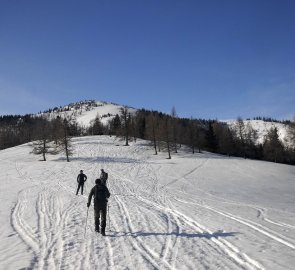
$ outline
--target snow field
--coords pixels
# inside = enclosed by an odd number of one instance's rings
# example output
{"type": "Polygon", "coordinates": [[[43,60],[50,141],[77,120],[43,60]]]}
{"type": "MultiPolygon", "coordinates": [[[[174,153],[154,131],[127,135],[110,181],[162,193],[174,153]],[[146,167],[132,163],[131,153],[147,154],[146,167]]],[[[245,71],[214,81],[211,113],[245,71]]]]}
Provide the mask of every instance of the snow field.
{"type": "Polygon", "coordinates": [[[294,182],[295,168],[291,166],[233,158],[228,158],[208,153],[191,155],[183,150],[168,161],[164,152],[155,157],[152,150],[146,142],[140,140],[127,147],[113,137],[101,136],[74,138],[75,154],[68,164],[62,156],[51,156],[47,162],[40,162],[36,156],[29,154],[30,150],[28,144],[1,151],[0,156],[2,175],[1,202],[0,206],[1,220],[0,269],[175,269],[293,269],[295,244],[295,215],[294,182]],[[108,186],[112,195],[109,201],[109,219],[107,223],[107,238],[94,232],[93,205],[89,209],[86,227],[87,209],[86,205],[89,192],[102,167],[109,173],[108,186]],[[88,178],[84,195],[75,196],[77,186],[76,178],[81,168],[88,178]]]}

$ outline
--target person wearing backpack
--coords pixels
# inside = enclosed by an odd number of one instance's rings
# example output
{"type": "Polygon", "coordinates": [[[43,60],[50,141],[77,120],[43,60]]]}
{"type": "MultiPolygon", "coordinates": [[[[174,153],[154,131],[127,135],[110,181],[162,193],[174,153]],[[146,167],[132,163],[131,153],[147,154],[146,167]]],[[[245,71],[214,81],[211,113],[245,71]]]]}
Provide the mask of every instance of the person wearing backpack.
{"type": "Polygon", "coordinates": [[[101,169],[101,173],[100,178],[103,185],[106,185],[108,177],[108,173],[103,170],[105,169],[101,169]]]}
{"type": "Polygon", "coordinates": [[[89,208],[91,203],[92,197],[93,195],[94,197],[94,210],[95,230],[96,232],[100,232],[99,227],[100,224],[101,226],[101,233],[104,237],[105,235],[106,222],[107,212],[107,208],[108,198],[110,197],[110,193],[108,189],[104,184],[103,186],[101,179],[96,179],[95,182],[96,185],[92,188],[88,197],[87,207],[89,208]],[[100,222],[100,217],[101,219],[101,225],[100,222]]]}
{"type": "Polygon", "coordinates": [[[77,196],[80,188],[81,188],[81,195],[83,195],[84,183],[86,182],[87,178],[87,177],[83,172],[83,170],[80,170],[80,173],[77,177],[78,186],[76,194],[77,196]]]}

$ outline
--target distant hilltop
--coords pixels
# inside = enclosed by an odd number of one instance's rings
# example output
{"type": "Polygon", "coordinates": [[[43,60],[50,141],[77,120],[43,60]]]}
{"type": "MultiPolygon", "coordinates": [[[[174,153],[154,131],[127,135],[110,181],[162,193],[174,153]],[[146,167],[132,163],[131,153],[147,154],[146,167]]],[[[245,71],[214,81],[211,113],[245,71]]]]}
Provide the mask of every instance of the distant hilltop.
{"type": "Polygon", "coordinates": [[[85,128],[89,127],[94,119],[98,116],[103,124],[107,124],[111,120],[118,114],[119,116],[121,113],[121,109],[128,108],[128,112],[135,113],[137,110],[133,108],[109,102],[101,101],[89,100],[85,100],[87,101],[82,101],[74,103],[71,103],[65,106],[57,107],[41,113],[38,113],[37,116],[44,116],[50,120],[55,118],[59,116],[63,118],[66,117],[76,121],[80,125],[85,128]]]}

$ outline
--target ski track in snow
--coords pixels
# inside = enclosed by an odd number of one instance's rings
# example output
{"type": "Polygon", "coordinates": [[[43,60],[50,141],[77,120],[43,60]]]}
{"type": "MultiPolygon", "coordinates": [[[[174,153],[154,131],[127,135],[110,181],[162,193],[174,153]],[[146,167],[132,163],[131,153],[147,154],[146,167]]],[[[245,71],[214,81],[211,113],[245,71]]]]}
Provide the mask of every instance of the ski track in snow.
{"type": "Polygon", "coordinates": [[[206,202],[220,202],[256,209],[264,221],[275,226],[294,229],[294,225],[272,220],[266,216],[267,209],[255,205],[239,203],[214,196],[201,190],[207,197],[202,199],[194,197],[186,198],[187,190],[190,186],[190,177],[197,174],[208,166],[209,158],[203,159],[194,167],[163,184],[160,180],[154,166],[149,159],[144,146],[132,147],[117,146],[118,142],[107,138],[102,139],[97,138],[86,142],[80,139],[75,142],[75,161],[68,163],[61,161],[51,161],[42,164],[33,176],[30,172],[30,167],[19,160],[8,162],[14,166],[18,180],[24,182],[24,188],[19,191],[16,203],[11,213],[11,225],[25,244],[32,255],[31,263],[25,267],[32,269],[138,269],[265,269],[259,257],[247,254],[231,240],[230,233],[216,233],[197,219],[179,210],[179,204],[199,207],[208,213],[212,212],[222,218],[239,224],[256,233],[258,237],[266,237],[289,249],[295,249],[295,240],[287,237],[264,225],[221,209],[206,202]],[[107,237],[103,237],[94,231],[93,205],[89,209],[86,228],[87,198],[96,178],[100,176],[100,168],[104,168],[109,174],[108,185],[112,194],[109,203],[109,219],[107,223],[107,237]],[[76,196],[76,178],[81,167],[88,176],[83,196],[76,196]],[[177,184],[181,186],[177,192],[171,188],[177,184]]]}

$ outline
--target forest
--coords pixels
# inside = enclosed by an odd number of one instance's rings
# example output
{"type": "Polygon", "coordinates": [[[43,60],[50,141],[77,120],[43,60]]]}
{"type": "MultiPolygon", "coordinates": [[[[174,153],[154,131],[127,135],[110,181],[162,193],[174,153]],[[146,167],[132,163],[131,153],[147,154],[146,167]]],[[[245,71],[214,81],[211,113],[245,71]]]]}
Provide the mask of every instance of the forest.
{"type": "MultiPolygon", "coordinates": [[[[116,136],[122,139],[124,145],[128,146],[130,141],[136,141],[137,138],[149,140],[156,156],[160,152],[166,152],[169,159],[183,147],[193,153],[207,151],[228,156],[232,156],[290,164],[295,165],[295,149],[293,143],[293,147],[287,147],[280,141],[277,128],[270,129],[264,139],[264,143],[257,143],[257,131],[252,128],[251,124],[247,124],[239,117],[233,127],[230,127],[225,123],[214,120],[179,118],[174,107],[169,115],[156,111],[152,111],[143,109],[139,110],[134,114],[130,113],[127,107],[122,107],[120,114],[115,115],[106,125],[102,123],[100,115],[96,117],[87,128],[79,126],[74,118],[65,118],[57,116],[56,118],[50,120],[40,114],[39,116],[33,115],[10,115],[0,116],[0,149],[4,149],[25,143],[32,142],[32,153],[42,156],[45,162],[47,154],[65,153],[68,162],[73,152],[73,147],[71,143],[71,138],[80,136],[103,135],[116,136]]],[[[293,121],[285,121],[289,131],[290,138],[295,142],[295,126],[293,121]]],[[[263,120],[270,121],[274,119],[269,118],[257,117],[256,120],[263,120]]]]}

